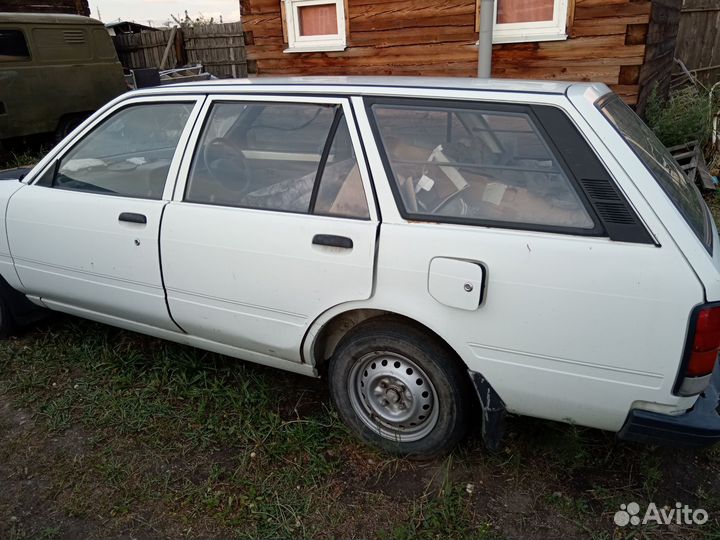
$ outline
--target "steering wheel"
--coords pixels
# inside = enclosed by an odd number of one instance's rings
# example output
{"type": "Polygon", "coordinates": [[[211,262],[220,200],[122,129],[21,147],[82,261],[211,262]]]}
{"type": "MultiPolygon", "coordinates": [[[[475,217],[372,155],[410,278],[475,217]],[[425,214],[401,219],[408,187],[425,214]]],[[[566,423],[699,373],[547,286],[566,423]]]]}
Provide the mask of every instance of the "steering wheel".
{"type": "MultiPolygon", "coordinates": [[[[433,214],[437,213],[441,210],[445,208],[468,189],[470,185],[466,184],[463,188],[453,193],[440,202],[432,211],[433,214]]],[[[464,216],[467,215],[467,207],[465,204],[460,212],[460,216],[464,216]]]]}
{"type": "Polygon", "coordinates": [[[219,137],[212,140],[203,147],[202,157],[205,167],[213,178],[215,180],[226,188],[233,191],[243,192],[247,189],[249,182],[249,178],[247,161],[243,153],[238,147],[231,143],[227,139],[219,137]]]}

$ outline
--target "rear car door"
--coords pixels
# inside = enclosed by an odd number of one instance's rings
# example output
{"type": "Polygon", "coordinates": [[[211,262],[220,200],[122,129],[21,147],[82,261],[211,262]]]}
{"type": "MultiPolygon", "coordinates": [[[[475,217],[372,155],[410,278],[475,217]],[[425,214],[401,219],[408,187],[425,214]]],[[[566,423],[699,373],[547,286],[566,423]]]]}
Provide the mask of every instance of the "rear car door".
{"type": "Polygon", "coordinates": [[[658,222],[651,222],[652,213],[638,212],[624,190],[633,186],[618,183],[622,170],[611,173],[561,107],[553,105],[561,98],[545,97],[549,105],[469,100],[365,98],[366,118],[361,117],[363,128],[373,132],[380,148],[376,159],[368,145],[384,220],[378,256],[376,305],[401,310],[441,333],[468,364],[490,382],[512,412],[618,430],[634,402],[674,404],[671,393],[684,347],[689,312],[702,300],[702,288],[686,261],[658,222]],[[390,194],[378,177],[382,167],[387,172],[390,194]]]}
{"type": "Polygon", "coordinates": [[[348,100],[338,98],[245,96],[209,98],[204,108],[204,122],[195,129],[196,149],[186,155],[173,201],[165,211],[161,236],[161,252],[169,308],[175,321],[191,335],[258,353],[299,362],[301,343],[309,324],[324,311],[343,302],[370,298],[373,288],[373,271],[378,217],[372,200],[368,174],[348,100]]]}
{"type": "Polygon", "coordinates": [[[14,194],[7,208],[7,230],[11,254],[25,293],[40,298],[49,307],[91,317],[98,314],[177,331],[168,314],[161,276],[158,241],[162,212],[171,195],[181,155],[190,133],[190,127],[200,108],[201,97],[147,97],[123,101],[84,130],[81,135],[61,149],[34,181],[14,194]]]}

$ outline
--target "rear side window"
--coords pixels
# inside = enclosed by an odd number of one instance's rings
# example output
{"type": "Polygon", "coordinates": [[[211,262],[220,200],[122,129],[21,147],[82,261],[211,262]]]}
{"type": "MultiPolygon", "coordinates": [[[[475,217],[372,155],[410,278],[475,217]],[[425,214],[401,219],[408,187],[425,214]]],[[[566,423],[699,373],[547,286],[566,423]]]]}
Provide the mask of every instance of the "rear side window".
{"type": "Polygon", "coordinates": [[[29,58],[30,56],[26,40],[22,31],[18,30],[0,29],[0,62],[25,60],[29,58]]]}
{"type": "Polygon", "coordinates": [[[601,101],[599,105],[600,110],[620,134],[651,173],[708,251],[712,251],[712,231],[708,209],[697,187],[689,180],[668,150],[640,118],[616,95],[610,99],[601,101]]]}
{"type": "Polygon", "coordinates": [[[367,200],[347,124],[340,108],[335,105],[255,103],[230,102],[213,104],[194,155],[185,196],[186,201],[198,203],[363,219],[369,219],[367,200]]]}
{"type": "Polygon", "coordinates": [[[397,104],[375,103],[371,105],[371,112],[394,182],[394,190],[406,217],[429,220],[570,232],[574,230],[590,232],[595,225],[554,151],[528,111],[523,108],[494,109],[454,104],[405,101],[397,104]]]}

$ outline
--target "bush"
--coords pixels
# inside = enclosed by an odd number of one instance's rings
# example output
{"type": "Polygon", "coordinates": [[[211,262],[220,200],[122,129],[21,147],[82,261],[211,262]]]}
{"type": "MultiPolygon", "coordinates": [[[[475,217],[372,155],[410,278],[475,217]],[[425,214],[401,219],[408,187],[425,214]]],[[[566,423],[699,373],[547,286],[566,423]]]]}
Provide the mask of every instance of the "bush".
{"type": "Polygon", "coordinates": [[[646,118],[649,126],[666,146],[670,147],[696,140],[703,144],[707,142],[711,135],[712,125],[712,118],[717,109],[717,99],[713,99],[715,106],[711,106],[711,99],[707,90],[690,86],[675,91],[666,99],[661,98],[655,88],[649,99],[646,111],[646,118]]]}

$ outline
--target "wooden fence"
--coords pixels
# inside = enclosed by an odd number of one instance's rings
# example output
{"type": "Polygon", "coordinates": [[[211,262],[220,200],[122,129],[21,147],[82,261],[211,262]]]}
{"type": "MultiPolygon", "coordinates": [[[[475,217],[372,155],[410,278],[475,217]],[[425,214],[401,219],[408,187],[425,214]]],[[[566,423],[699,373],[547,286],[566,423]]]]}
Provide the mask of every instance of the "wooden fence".
{"type": "Polygon", "coordinates": [[[688,68],[695,73],[704,84],[711,84],[720,80],[720,2],[716,0],[684,0],[681,17],[675,57],[683,61],[688,68]]]}
{"type": "Polygon", "coordinates": [[[180,28],[114,36],[113,40],[122,65],[128,68],[155,68],[168,69],[187,64],[202,64],[208,72],[220,78],[235,78],[247,76],[247,65],[243,32],[241,22],[236,22],[184,28],[180,28]]]}

